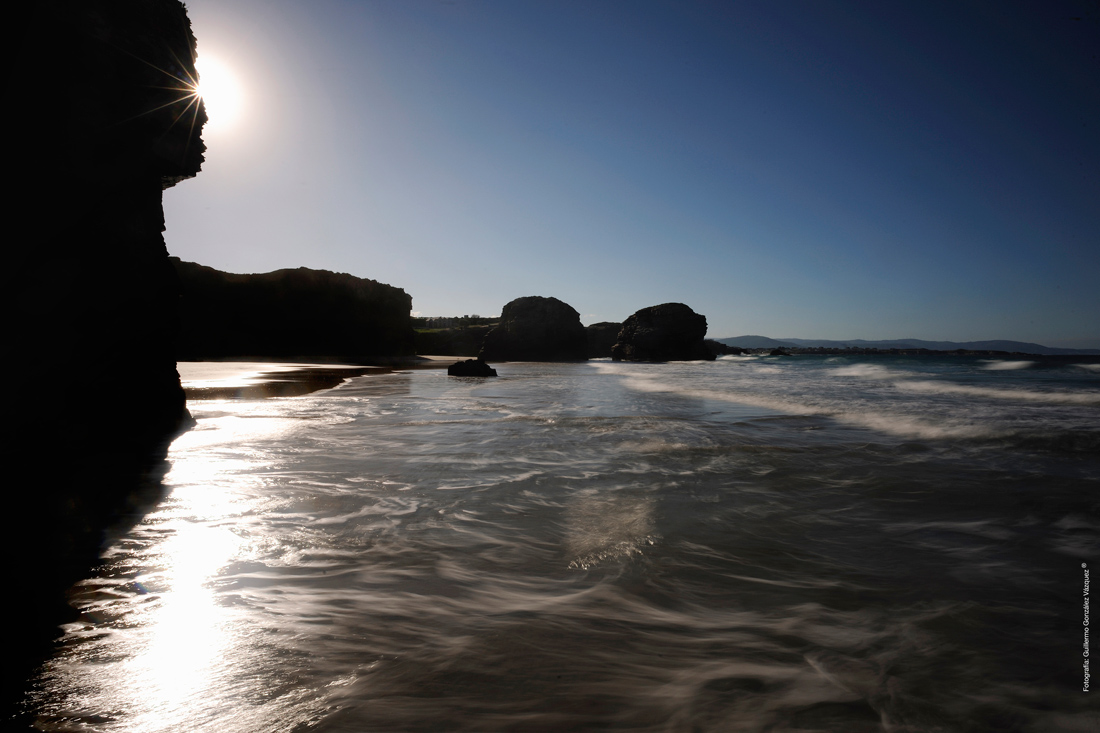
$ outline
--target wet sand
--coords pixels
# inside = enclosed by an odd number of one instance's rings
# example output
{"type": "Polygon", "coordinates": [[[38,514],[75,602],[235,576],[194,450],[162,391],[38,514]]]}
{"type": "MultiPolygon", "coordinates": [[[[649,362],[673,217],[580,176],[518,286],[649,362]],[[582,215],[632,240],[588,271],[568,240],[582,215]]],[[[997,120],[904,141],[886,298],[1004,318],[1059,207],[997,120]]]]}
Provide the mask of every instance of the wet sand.
{"type": "Polygon", "coordinates": [[[256,399],[297,396],[335,387],[350,378],[370,374],[385,374],[402,369],[421,369],[444,368],[460,358],[448,356],[417,356],[380,360],[378,364],[366,365],[234,361],[216,362],[178,362],[177,367],[187,399],[256,399]]]}

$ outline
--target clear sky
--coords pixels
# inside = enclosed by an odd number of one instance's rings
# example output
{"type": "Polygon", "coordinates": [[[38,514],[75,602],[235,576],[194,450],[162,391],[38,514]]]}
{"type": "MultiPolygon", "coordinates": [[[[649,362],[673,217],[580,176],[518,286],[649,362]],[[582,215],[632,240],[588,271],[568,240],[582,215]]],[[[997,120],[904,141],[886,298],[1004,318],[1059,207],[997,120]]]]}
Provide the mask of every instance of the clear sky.
{"type": "Polygon", "coordinates": [[[1003,338],[1066,346],[1100,345],[1100,12],[1095,2],[842,2],[583,0],[190,0],[186,2],[209,81],[231,80],[210,90],[207,162],[198,177],[165,192],[166,239],[172,255],[235,273],[303,266],[345,272],[403,287],[420,315],[497,315],[506,302],[524,295],[556,296],[580,311],[584,323],[622,320],[641,307],[678,300],[707,316],[712,338],[755,333],[774,337],[964,340],[1003,338]]]}

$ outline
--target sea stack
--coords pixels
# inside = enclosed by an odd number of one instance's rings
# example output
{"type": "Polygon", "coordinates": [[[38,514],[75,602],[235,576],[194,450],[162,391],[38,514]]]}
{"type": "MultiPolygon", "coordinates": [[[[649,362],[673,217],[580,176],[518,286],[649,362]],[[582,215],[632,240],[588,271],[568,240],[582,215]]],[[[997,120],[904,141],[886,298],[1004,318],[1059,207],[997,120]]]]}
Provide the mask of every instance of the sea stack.
{"type": "Polygon", "coordinates": [[[500,323],[487,334],[479,358],[485,361],[587,361],[587,336],[578,311],[554,297],[529,296],[516,299],[504,306],[500,323]]]}
{"type": "Polygon", "coordinates": [[[659,362],[672,361],[715,360],[715,354],[703,343],[708,328],[706,318],[683,303],[667,303],[640,309],[625,321],[610,355],[616,361],[636,361],[659,362]]]}

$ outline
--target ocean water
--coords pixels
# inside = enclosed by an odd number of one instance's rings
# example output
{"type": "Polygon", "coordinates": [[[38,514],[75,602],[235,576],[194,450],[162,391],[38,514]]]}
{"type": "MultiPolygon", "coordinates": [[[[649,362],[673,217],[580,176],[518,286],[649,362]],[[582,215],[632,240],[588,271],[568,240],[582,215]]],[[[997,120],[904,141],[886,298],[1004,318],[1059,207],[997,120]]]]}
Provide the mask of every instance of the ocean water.
{"type": "Polygon", "coordinates": [[[354,378],[332,390],[286,399],[191,402],[198,426],[172,444],[166,500],[108,551],[98,572],[72,590],[81,615],[33,684],[28,700],[42,731],[281,731],[1097,731],[1100,715],[1082,685],[1082,580],[1100,545],[1100,375],[1093,366],[972,358],[816,357],[727,357],[708,364],[500,364],[497,380],[459,379],[431,370],[354,378]]]}

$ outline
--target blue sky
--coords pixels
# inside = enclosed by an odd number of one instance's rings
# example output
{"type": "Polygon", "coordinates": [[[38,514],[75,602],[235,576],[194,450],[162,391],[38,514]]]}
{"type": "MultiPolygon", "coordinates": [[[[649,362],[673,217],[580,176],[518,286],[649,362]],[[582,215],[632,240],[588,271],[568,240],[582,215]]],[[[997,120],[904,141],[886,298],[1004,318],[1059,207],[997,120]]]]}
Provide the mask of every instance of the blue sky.
{"type": "Polygon", "coordinates": [[[240,113],[228,124],[213,105],[203,173],[165,193],[168,249],[173,255],[237,273],[303,266],[346,272],[403,287],[421,315],[498,314],[505,303],[523,295],[553,295],[575,306],[584,321],[621,320],[644,306],[680,300],[707,316],[712,337],[746,334],[812,338],[1016,339],[1054,345],[1100,345],[1100,19],[1095,3],[667,2],[630,1],[191,0],[187,4],[202,59],[218,60],[238,82],[240,113]]]}

